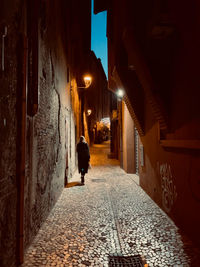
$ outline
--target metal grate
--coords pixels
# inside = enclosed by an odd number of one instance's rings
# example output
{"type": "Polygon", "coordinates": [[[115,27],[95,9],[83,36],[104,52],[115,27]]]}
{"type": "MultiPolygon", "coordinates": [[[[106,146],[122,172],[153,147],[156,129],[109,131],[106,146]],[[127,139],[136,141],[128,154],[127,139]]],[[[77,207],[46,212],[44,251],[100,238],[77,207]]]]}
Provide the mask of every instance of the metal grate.
{"type": "Polygon", "coordinates": [[[139,255],[134,255],[136,256],[109,256],[109,267],[144,267],[143,261],[139,255]]]}
{"type": "Polygon", "coordinates": [[[91,179],[92,182],[105,182],[106,180],[102,178],[99,178],[95,179],[91,179]]]}

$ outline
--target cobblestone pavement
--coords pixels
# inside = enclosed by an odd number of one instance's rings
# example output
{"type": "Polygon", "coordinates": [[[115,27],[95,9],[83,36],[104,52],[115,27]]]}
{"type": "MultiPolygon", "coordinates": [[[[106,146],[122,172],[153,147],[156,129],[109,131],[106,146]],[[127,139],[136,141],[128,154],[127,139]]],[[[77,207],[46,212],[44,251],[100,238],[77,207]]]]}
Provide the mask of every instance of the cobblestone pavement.
{"type": "Polygon", "coordinates": [[[55,207],[42,227],[25,256],[25,261],[22,266],[100,266],[104,267],[108,266],[108,255],[120,255],[127,256],[140,255],[145,258],[148,266],[172,266],[176,267],[185,266],[200,266],[200,250],[194,247],[190,241],[185,237],[180,235],[179,230],[167,216],[160,209],[144,192],[137,184],[137,176],[133,175],[127,174],[118,166],[118,160],[107,159],[107,155],[108,149],[107,145],[96,145],[91,149],[92,155],[91,162],[93,167],[86,176],[85,182],[85,186],[71,186],[80,183],[80,178],[77,172],[70,182],[68,188],[65,188],[55,207]]]}

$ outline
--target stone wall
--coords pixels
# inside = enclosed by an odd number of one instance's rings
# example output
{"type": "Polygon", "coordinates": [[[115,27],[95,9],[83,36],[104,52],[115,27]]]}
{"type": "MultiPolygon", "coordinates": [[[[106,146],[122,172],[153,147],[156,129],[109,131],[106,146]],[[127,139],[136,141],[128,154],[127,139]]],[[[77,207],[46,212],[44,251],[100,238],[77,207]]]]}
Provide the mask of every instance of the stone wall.
{"type": "Polygon", "coordinates": [[[17,207],[17,187],[16,170],[17,166],[16,161],[17,150],[16,148],[18,144],[16,138],[18,130],[17,116],[18,106],[18,90],[20,89],[19,76],[22,67],[19,64],[20,58],[23,54],[23,45],[20,47],[20,15],[23,8],[19,1],[3,1],[1,2],[0,29],[1,36],[6,35],[4,39],[4,69],[2,65],[2,37],[0,44],[0,63],[1,61],[0,70],[0,82],[1,86],[0,91],[0,126],[1,130],[0,139],[0,266],[13,266],[15,262],[16,248],[16,229],[17,207]],[[7,29],[7,34],[5,34],[6,31],[5,26],[7,29]]]}
{"type": "Polygon", "coordinates": [[[30,243],[57,200],[64,187],[66,171],[66,167],[67,151],[69,151],[68,136],[68,128],[72,123],[68,115],[70,108],[69,89],[70,89],[67,71],[67,61],[64,49],[62,44],[61,37],[63,35],[61,22],[57,19],[53,22],[55,17],[59,18],[59,5],[54,4],[54,8],[50,11],[47,6],[43,6],[43,11],[46,15],[45,19],[49,26],[44,27],[45,22],[39,17],[39,50],[38,55],[39,59],[38,78],[38,111],[34,117],[28,116],[27,121],[27,138],[26,171],[25,196],[25,247],[27,247],[30,243]]]}
{"type": "Polygon", "coordinates": [[[19,263],[19,254],[22,262],[24,249],[28,247],[60,195],[64,187],[66,177],[71,177],[77,166],[75,149],[77,141],[77,136],[80,136],[80,105],[76,82],[76,73],[79,77],[78,68],[84,50],[90,49],[90,1],[83,2],[78,9],[75,1],[58,1],[32,0],[28,1],[14,0],[2,0],[0,12],[0,34],[4,41],[4,50],[2,38],[0,44],[0,78],[1,82],[0,99],[0,125],[1,129],[0,148],[0,266],[12,267],[19,263]],[[81,29],[81,35],[77,34],[76,28],[81,29]],[[22,241],[19,247],[19,236],[22,241]],[[74,83],[74,89],[71,84],[72,79],[74,83]],[[24,232],[18,231],[24,227],[24,232]],[[84,16],[84,27],[83,22],[82,16],[84,16]]]}
{"type": "MultiPolygon", "coordinates": [[[[70,94],[70,80],[73,76],[69,77],[70,61],[65,53],[68,43],[63,43],[66,29],[63,25],[66,21],[59,1],[52,1],[50,6],[46,1],[31,1],[27,2],[39,10],[33,14],[34,21],[25,16],[30,11],[24,1],[10,0],[3,0],[0,19],[0,34],[5,35],[4,42],[4,68],[2,64],[3,53],[0,53],[0,78],[1,82],[0,99],[0,124],[1,128],[0,149],[0,266],[15,266],[19,255],[19,246],[17,237],[19,237],[19,204],[21,175],[24,171],[19,168],[22,149],[20,138],[22,131],[21,121],[22,117],[21,102],[26,100],[28,114],[26,118],[26,137],[22,144],[26,144],[25,162],[24,200],[24,210],[21,204],[22,211],[21,218],[24,223],[24,247],[27,248],[51,210],[63,189],[66,175],[72,175],[76,167],[76,156],[75,147],[77,139],[76,135],[79,134],[79,120],[80,112],[78,95],[76,91],[76,108],[75,113],[71,107],[70,94]],[[28,31],[29,23],[37,24],[38,17],[38,34],[34,31],[37,27],[31,28],[33,31],[28,31]],[[27,88],[27,99],[22,99],[22,90],[27,88]],[[27,41],[29,45],[27,51],[23,44],[27,41]],[[39,41],[29,42],[37,36],[39,41]],[[66,165],[69,166],[70,171],[66,171],[66,165]],[[28,50],[27,61],[24,57],[28,50]],[[39,61],[35,60],[34,56],[38,56],[39,61]],[[28,68],[24,68],[26,61],[28,68]],[[32,69],[33,61],[36,62],[32,69]],[[31,53],[34,48],[35,54],[31,53]]],[[[2,40],[0,46],[2,52],[2,40]]]]}

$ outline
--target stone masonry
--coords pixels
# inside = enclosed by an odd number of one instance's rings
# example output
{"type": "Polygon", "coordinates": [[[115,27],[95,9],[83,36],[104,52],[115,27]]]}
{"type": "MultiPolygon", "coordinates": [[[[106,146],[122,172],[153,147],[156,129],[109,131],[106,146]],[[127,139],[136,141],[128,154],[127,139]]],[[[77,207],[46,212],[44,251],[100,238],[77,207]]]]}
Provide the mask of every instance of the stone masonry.
{"type": "Polygon", "coordinates": [[[55,5],[54,9],[47,10],[47,6],[43,6],[43,12],[46,12],[45,22],[43,17],[39,19],[39,64],[38,68],[39,82],[38,87],[39,101],[37,114],[33,117],[27,116],[27,123],[26,175],[25,188],[25,248],[29,245],[35,235],[46,218],[49,212],[56,202],[64,187],[66,171],[66,159],[68,156],[68,135],[69,128],[73,126],[74,122],[69,119],[68,110],[70,110],[69,83],[67,79],[67,63],[66,54],[61,40],[62,28],[61,21],[57,20],[52,24],[53,17],[59,14],[59,4],[55,5]],[[47,20],[50,24],[47,32],[47,20]]]}

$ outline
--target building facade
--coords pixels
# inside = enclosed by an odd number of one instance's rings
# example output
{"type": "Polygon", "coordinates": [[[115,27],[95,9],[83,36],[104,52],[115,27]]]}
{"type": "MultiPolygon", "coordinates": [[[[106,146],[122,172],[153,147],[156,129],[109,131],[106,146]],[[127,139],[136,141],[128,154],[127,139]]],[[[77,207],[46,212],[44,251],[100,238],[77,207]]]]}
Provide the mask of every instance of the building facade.
{"type": "Polygon", "coordinates": [[[200,142],[199,138],[200,128],[200,114],[198,101],[199,97],[199,84],[198,65],[200,54],[198,47],[200,39],[198,33],[199,23],[198,12],[200,7],[197,1],[190,1],[189,5],[186,1],[172,1],[168,0],[162,1],[134,1],[130,0],[120,1],[102,1],[96,0],[94,7],[96,13],[107,10],[107,23],[109,78],[109,87],[113,92],[120,88],[125,92],[124,100],[141,138],[141,142],[139,146],[140,156],[140,165],[139,169],[140,185],[161,208],[194,240],[198,243],[200,217],[199,213],[200,205],[199,184],[200,142]]]}
{"type": "Polygon", "coordinates": [[[54,1],[36,0],[32,1],[12,0],[7,1],[3,0],[1,4],[0,28],[2,39],[0,46],[1,52],[0,78],[1,82],[0,101],[1,144],[0,183],[0,266],[14,266],[22,262],[24,252],[31,242],[61,193],[68,178],[70,178],[76,168],[76,144],[81,132],[80,116],[81,100],[78,88],[81,78],[84,74],[84,64],[85,56],[90,51],[91,5],[90,1],[67,1],[59,0],[54,1]]]}
{"type": "Polygon", "coordinates": [[[91,144],[97,142],[98,136],[98,124],[102,119],[110,116],[110,103],[111,93],[108,89],[108,84],[106,76],[100,59],[96,57],[95,53],[92,51],[88,54],[87,61],[88,67],[88,71],[92,78],[92,82],[90,86],[83,91],[84,97],[84,104],[85,128],[87,128],[87,131],[85,131],[85,136],[88,136],[88,139],[91,144]]]}

